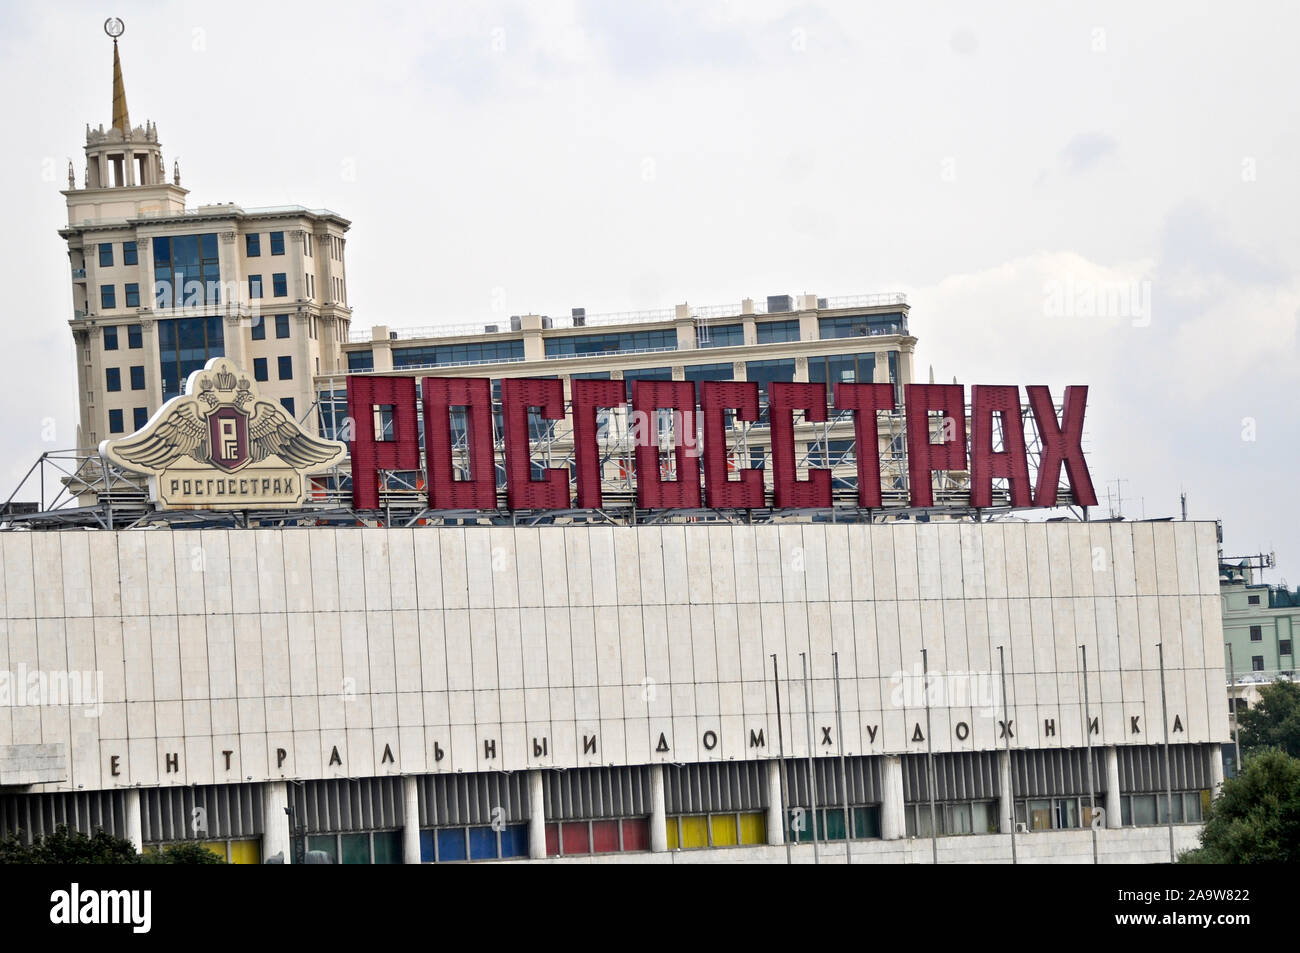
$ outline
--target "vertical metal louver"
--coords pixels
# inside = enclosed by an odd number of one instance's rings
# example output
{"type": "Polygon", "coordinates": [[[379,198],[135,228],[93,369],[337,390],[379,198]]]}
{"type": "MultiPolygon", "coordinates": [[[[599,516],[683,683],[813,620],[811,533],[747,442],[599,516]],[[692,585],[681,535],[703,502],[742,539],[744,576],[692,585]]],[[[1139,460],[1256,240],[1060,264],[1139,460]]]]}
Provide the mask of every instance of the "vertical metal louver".
{"type": "MultiPolygon", "coordinates": [[[[952,752],[934,754],[935,801],[989,800],[1000,797],[1000,780],[997,752],[952,752]]],[[[902,757],[904,801],[908,803],[926,802],[930,799],[927,755],[909,754],[902,757]]]]}
{"type": "Polygon", "coordinates": [[[320,780],[288,784],[289,801],[296,822],[305,826],[308,833],[345,833],[401,828],[404,822],[402,780],[399,776],[378,778],[320,780]]]}
{"type": "Polygon", "coordinates": [[[262,784],[222,784],[205,786],[146,789],[141,792],[142,838],[145,843],[259,837],[263,832],[263,811],[262,784]],[[201,809],[202,828],[195,831],[196,809],[201,809]]]}
{"type": "Polygon", "coordinates": [[[651,814],[650,768],[646,766],[580,768],[563,771],[548,770],[543,773],[545,816],[547,820],[564,820],[642,817],[651,814]]]}
{"type": "Polygon", "coordinates": [[[118,790],[107,791],[61,792],[38,794],[0,794],[0,830],[4,835],[19,834],[24,843],[32,844],[33,838],[51,833],[61,824],[85,834],[92,834],[97,828],[118,837],[125,836],[125,792],[118,790]]]}
{"type": "Polygon", "coordinates": [[[471,774],[422,776],[418,780],[420,827],[430,827],[490,824],[495,818],[507,823],[526,822],[530,816],[527,773],[521,771],[508,774],[501,772],[488,772],[471,774]],[[497,808],[501,812],[493,817],[497,808]]]}
{"type": "MultiPolygon", "coordinates": [[[[1018,750],[1012,751],[1013,790],[1016,797],[1039,797],[1088,795],[1087,748],[1072,749],[1018,750]]],[[[1107,785],[1104,749],[1093,748],[1093,783],[1096,793],[1105,792],[1107,785]]]]}
{"type": "Polygon", "coordinates": [[[723,812],[757,811],[767,808],[768,798],[765,762],[748,761],[683,765],[665,765],[663,769],[666,813],[672,815],[723,812]]]}
{"type": "MultiPolygon", "coordinates": [[[[1146,746],[1122,746],[1117,748],[1119,765],[1120,790],[1124,793],[1156,793],[1165,791],[1166,783],[1164,748],[1160,745],[1146,746]]],[[[1211,759],[1214,755],[1212,746],[1197,744],[1178,744],[1169,746],[1170,767],[1172,776],[1172,791],[1204,790],[1211,787],[1211,759]]]]}
{"type": "MultiPolygon", "coordinates": [[[[882,799],[880,758],[873,756],[858,756],[845,758],[849,804],[854,805],[866,805],[880,803],[882,799]]],[[[842,806],[844,799],[841,783],[841,768],[839,758],[820,758],[813,761],[816,780],[817,807],[829,807],[842,806]]],[[[786,761],[785,781],[787,806],[811,808],[809,785],[809,767],[807,759],[790,759],[786,761]]]]}

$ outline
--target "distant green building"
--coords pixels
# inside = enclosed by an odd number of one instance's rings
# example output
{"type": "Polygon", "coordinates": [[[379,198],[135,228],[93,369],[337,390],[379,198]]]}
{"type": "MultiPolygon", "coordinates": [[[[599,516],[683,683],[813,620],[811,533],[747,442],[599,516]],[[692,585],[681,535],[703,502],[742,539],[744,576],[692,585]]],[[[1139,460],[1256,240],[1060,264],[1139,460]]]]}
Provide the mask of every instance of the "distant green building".
{"type": "MultiPolygon", "coordinates": [[[[1221,564],[1220,573],[1223,625],[1225,642],[1232,647],[1231,660],[1238,681],[1259,682],[1272,680],[1281,675],[1295,675],[1294,638],[1300,627],[1300,589],[1292,591],[1284,587],[1254,582],[1254,570],[1244,563],[1240,565],[1221,564]]],[[[1225,646],[1225,667],[1230,658],[1225,646]]]]}

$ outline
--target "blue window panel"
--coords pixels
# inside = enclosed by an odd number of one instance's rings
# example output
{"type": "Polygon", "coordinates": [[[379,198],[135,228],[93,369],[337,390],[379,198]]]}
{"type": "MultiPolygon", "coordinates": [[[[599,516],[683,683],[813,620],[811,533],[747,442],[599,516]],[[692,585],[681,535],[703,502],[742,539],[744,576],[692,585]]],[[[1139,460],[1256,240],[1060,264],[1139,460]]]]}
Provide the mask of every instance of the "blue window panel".
{"type": "Polygon", "coordinates": [[[551,337],[544,340],[546,356],[562,356],[611,353],[657,349],[675,349],[677,345],[676,329],[656,329],[633,332],[617,332],[551,337]]]}
{"type": "Polygon", "coordinates": [[[290,337],[289,315],[277,315],[275,318],[275,323],[276,337],[283,339],[290,337]]]}
{"type": "Polygon", "coordinates": [[[109,427],[110,433],[124,433],[123,416],[123,411],[120,409],[113,409],[109,411],[109,427]]]}
{"type": "Polygon", "coordinates": [[[259,274],[250,274],[248,278],[249,295],[250,299],[259,299],[263,297],[262,282],[262,276],[259,274]]]}
{"type": "Polygon", "coordinates": [[[99,267],[113,267],[113,247],[112,243],[101,243],[98,245],[99,267]]]}
{"type": "Polygon", "coordinates": [[[292,356],[286,356],[277,357],[278,367],[278,376],[280,380],[293,380],[292,356]]]}
{"type": "Polygon", "coordinates": [[[128,335],[128,347],[131,349],[138,349],[142,348],[142,325],[132,325],[127,327],[128,335]]]}
{"type": "Polygon", "coordinates": [[[800,340],[799,321],[795,320],[778,321],[758,323],[756,327],[757,336],[756,340],[758,344],[796,341],[800,340]]]}
{"type": "Polygon", "coordinates": [[[133,429],[137,431],[143,428],[147,422],[148,418],[147,408],[141,407],[133,409],[133,429]]]}
{"type": "Polygon", "coordinates": [[[153,238],[157,308],[172,308],[190,304],[219,304],[221,299],[220,273],[216,232],[198,235],[161,236],[153,238]]]}
{"type": "Polygon", "coordinates": [[[906,320],[902,312],[885,314],[842,316],[830,318],[820,318],[819,323],[819,338],[824,339],[891,334],[908,334],[906,320]]]}
{"type": "Polygon", "coordinates": [[[394,348],[392,352],[394,368],[512,361],[521,360],[524,354],[522,339],[500,341],[467,343],[448,345],[394,348]]]}
{"type": "Polygon", "coordinates": [[[453,861],[459,861],[467,859],[465,830],[460,828],[437,830],[438,859],[440,862],[453,861]]]}
{"type": "Polygon", "coordinates": [[[501,834],[501,857],[525,857],[529,855],[528,834],[528,824],[509,825],[501,834]]]}
{"type": "Polygon", "coordinates": [[[283,397],[279,399],[283,407],[291,417],[296,417],[295,408],[295,402],[293,397],[283,397]]]}
{"type": "Polygon", "coordinates": [[[474,827],[469,829],[469,855],[471,860],[495,859],[498,857],[497,834],[491,827],[474,827]]]}
{"type": "Polygon", "coordinates": [[[437,832],[433,830],[422,829],[419,833],[420,853],[420,861],[423,863],[433,863],[436,859],[435,836],[437,832]]]}
{"type": "Polygon", "coordinates": [[[105,350],[118,350],[118,329],[115,327],[105,327],[103,330],[103,345],[105,350]]]}
{"type": "Polygon", "coordinates": [[[177,395],[191,372],[202,369],[210,358],[224,356],[224,329],[222,316],[204,318],[170,319],[158,321],[157,326],[159,352],[160,378],[164,400],[177,395]]]}
{"type": "Polygon", "coordinates": [[[123,243],[123,261],[124,265],[138,265],[138,260],[137,243],[133,241],[123,243]]]}
{"type": "Polygon", "coordinates": [[[107,310],[116,308],[115,297],[115,286],[111,284],[101,286],[101,308],[107,310]]]}
{"type": "Polygon", "coordinates": [[[271,255],[282,255],[285,253],[284,238],[284,231],[270,232],[271,255]]]}
{"type": "Polygon", "coordinates": [[[713,326],[705,324],[698,326],[696,332],[697,347],[719,347],[744,345],[743,324],[717,325],[713,326]]]}
{"type": "Polygon", "coordinates": [[[144,367],[140,365],[130,367],[130,381],[132,390],[145,390],[145,380],[144,367]]]}
{"type": "Polygon", "coordinates": [[[135,307],[139,307],[139,288],[138,283],[127,283],[125,286],[125,306],[129,308],[135,307]]]}
{"type": "Polygon", "coordinates": [[[287,279],[285,273],[277,273],[273,275],[273,295],[276,297],[287,297],[287,279]]]}
{"type": "Polygon", "coordinates": [[[253,359],[255,381],[262,382],[269,380],[268,373],[267,358],[263,357],[253,359]]]}
{"type": "Polygon", "coordinates": [[[349,370],[373,370],[374,364],[373,352],[368,350],[366,351],[352,351],[347,353],[347,362],[349,370]]]}
{"type": "Polygon", "coordinates": [[[266,340],[266,322],[264,317],[259,316],[253,319],[251,330],[251,336],[252,340],[266,340]]]}
{"type": "Polygon", "coordinates": [[[260,256],[260,234],[256,233],[251,233],[246,235],[246,257],[256,257],[260,256]]]}
{"type": "Polygon", "coordinates": [[[119,368],[106,368],[106,390],[112,392],[121,391],[121,377],[119,368]]]}

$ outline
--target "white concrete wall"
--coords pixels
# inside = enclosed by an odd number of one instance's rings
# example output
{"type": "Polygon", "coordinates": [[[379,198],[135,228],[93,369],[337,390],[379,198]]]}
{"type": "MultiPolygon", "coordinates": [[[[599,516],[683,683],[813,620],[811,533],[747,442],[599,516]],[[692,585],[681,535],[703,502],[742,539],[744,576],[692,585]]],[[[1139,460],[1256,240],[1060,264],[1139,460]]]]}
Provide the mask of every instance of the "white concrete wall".
{"type": "Polygon", "coordinates": [[[1163,642],[1173,743],[1227,741],[1215,534],[1211,523],[949,524],[496,528],[333,529],[3,533],[0,670],[102,672],[102,705],[0,705],[0,744],[65,744],[70,754],[69,779],[44,790],[608,764],[722,760],[775,755],[777,734],[771,654],[779,664],[786,755],[806,755],[808,734],[799,653],[809,654],[815,754],[924,752],[925,699],[903,697],[898,672],[919,673],[924,646],[932,676],[976,672],[931,703],[935,751],[999,749],[1003,702],[961,693],[998,685],[998,647],[1004,645],[1015,747],[1083,746],[1078,644],[1087,644],[1095,744],[1154,744],[1163,739],[1155,643],[1163,642]],[[839,652],[845,738],[824,743],[822,727],[836,725],[831,651],[839,652]],[[751,748],[750,733],[762,731],[765,745],[751,748]]]}

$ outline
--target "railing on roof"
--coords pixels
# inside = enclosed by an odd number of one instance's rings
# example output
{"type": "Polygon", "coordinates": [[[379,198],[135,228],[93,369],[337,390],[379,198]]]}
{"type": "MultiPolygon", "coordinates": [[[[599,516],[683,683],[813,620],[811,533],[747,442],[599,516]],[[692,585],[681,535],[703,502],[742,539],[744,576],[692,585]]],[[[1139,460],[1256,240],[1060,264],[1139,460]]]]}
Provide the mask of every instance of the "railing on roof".
{"type": "MultiPolygon", "coordinates": [[[[479,322],[391,329],[389,340],[404,341],[489,334],[519,334],[519,329],[512,329],[510,319],[504,318],[497,321],[487,320],[479,322]],[[495,332],[484,331],[489,326],[498,328],[495,332]]],[[[605,327],[613,325],[668,322],[675,320],[676,308],[604,313],[586,315],[583,325],[574,325],[571,316],[550,317],[551,326],[543,330],[564,330],[605,327]]],[[[880,293],[826,298],[822,310],[865,307],[905,306],[908,301],[904,293],[880,293]]],[[[741,302],[716,305],[687,305],[693,319],[739,318],[743,316],[741,302]]],[[[372,343],[373,337],[372,329],[354,329],[349,332],[349,344],[372,343]]],[[[754,300],[752,306],[754,315],[768,315],[765,302],[754,300]]]]}
{"type": "Polygon", "coordinates": [[[637,348],[628,348],[594,352],[548,354],[544,356],[546,360],[562,360],[566,359],[600,357],[605,356],[650,353],[678,351],[677,347],[673,345],[665,346],[637,348]]]}

